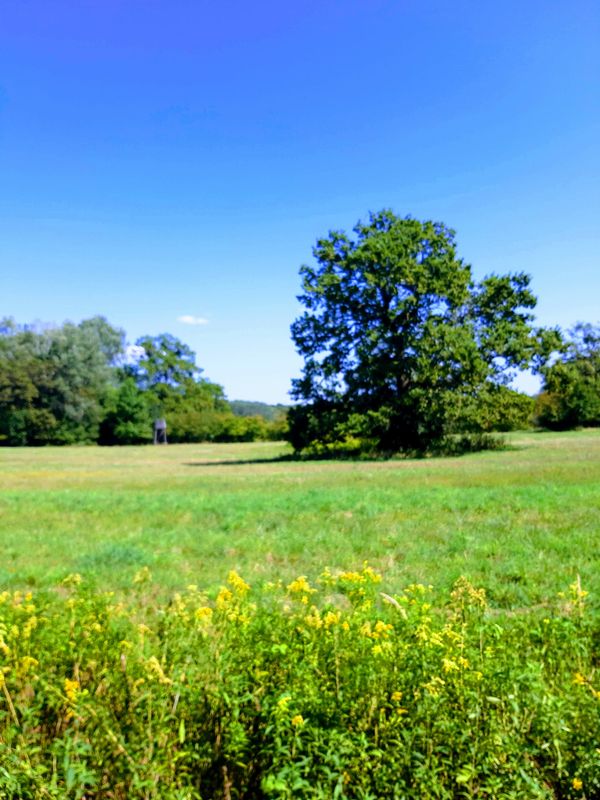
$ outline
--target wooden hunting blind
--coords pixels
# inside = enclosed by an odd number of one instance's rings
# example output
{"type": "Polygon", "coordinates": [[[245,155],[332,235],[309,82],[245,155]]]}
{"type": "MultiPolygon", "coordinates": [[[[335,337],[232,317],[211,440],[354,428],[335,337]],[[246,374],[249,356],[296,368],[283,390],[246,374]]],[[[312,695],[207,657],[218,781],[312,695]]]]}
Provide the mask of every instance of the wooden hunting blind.
{"type": "Polygon", "coordinates": [[[154,420],[154,444],[167,444],[167,427],[166,420],[163,418],[154,420]]]}

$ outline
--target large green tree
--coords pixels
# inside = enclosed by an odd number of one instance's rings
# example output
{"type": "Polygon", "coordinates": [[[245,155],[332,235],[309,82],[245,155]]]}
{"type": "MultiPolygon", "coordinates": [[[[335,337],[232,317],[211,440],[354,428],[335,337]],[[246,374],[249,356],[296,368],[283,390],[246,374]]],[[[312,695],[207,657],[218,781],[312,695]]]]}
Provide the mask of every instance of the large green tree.
{"type": "Polygon", "coordinates": [[[103,317],[95,317],[75,325],[67,322],[61,326],[36,329],[30,326],[19,326],[11,320],[4,320],[0,325],[0,441],[13,445],[44,444],[60,444],[96,440],[103,412],[102,405],[105,394],[110,390],[114,363],[124,350],[124,332],[113,327],[103,317]]]}
{"type": "Polygon", "coordinates": [[[292,324],[292,338],[305,363],[302,377],[293,382],[293,396],[301,403],[290,413],[290,439],[297,450],[316,443],[336,443],[354,436],[380,451],[425,450],[440,444],[449,433],[461,427],[460,410],[487,388],[508,383],[516,370],[531,367],[538,370],[558,342],[558,332],[534,328],[532,310],[537,302],[529,288],[529,277],[522,273],[489,276],[477,284],[468,265],[457,256],[454,232],[441,223],[399,217],[385,209],[354,228],[354,238],[338,230],[318,240],[313,252],[317,265],[301,267],[303,314],[292,324]]]}

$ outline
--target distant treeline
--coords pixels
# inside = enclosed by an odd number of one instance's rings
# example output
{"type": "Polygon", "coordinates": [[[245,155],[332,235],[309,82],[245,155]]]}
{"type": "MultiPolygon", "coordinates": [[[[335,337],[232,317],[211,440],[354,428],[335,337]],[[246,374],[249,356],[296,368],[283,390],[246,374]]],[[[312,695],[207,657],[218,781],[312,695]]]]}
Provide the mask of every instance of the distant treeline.
{"type": "MultiPolygon", "coordinates": [[[[343,427],[325,410],[316,417],[313,405],[289,407],[253,401],[227,400],[223,387],[204,378],[191,349],[171,334],[141,337],[133,347],[127,347],[125,333],[98,315],[76,325],[68,322],[60,326],[19,325],[11,319],[0,320],[0,445],[14,446],[95,443],[105,445],[138,444],[152,441],[154,419],[166,417],[169,442],[230,442],[289,439],[299,449],[295,440],[298,425],[311,433],[311,426],[328,427],[349,451],[369,418],[353,413],[343,427]]],[[[536,425],[557,430],[600,425],[600,327],[580,323],[563,339],[560,352],[543,371],[544,389],[535,399],[501,384],[486,383],[475,393],[453,393],[450,449],[464,437],[470,437],[469,447],[485,445],[484,437],[490,432],[518,430],[536,425]]],[[[335,446],[311,444],[313,454],[335,453],[335,446]]]]}
{"type": "Polygon", "coordinates": [[[126,348],[125,333],[98,316],[76,325],[68,322],[60,326],[18,325],[11,318],[0,321],[0,444],[15,446],[96,443],[107,445],[144,443],[152,440],[154,420],[159,417],[167,418],[169,442],[219,441],[224,442],[282,439],[286,431],[286,408],[238,401],[233,405],[228,402],[222,387],[204,378],[195,362],[195,355],[188,346],[170,334],[140,337],[134,348],[126,348]]]}

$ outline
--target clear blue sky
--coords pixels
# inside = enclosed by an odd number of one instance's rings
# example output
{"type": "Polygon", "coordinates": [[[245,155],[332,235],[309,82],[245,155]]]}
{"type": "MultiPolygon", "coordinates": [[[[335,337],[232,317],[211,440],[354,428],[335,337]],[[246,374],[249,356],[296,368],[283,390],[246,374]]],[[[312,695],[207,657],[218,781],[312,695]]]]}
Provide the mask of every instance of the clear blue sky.
{"type": "Polygon", "coordinates": [[[568,327],[579,319],[595,322],[600,318],[600,7],[597,0],[509,0],[502,2],[447,0],[300,0],[296,2],[173,0],[0,0],[0,316],[13,315],[19,322],[78,320],[99,313],[126,330],[129,338],[169,331],[190,344],[208,378],[223,384],[229,397],[283,402],[300,365],[289,337],[289,325],[298,312],[299,264],[310,260],[313,241],[332,228],[350,228],[369,211],[391,206],[397,213],[444,221],[457,230],[459,251],[481,278],[485,273],[524,270],[532,274],[540,322],[568,327]],[[201,318],[206,324],[186,325],[181,316],[201,318]]]}

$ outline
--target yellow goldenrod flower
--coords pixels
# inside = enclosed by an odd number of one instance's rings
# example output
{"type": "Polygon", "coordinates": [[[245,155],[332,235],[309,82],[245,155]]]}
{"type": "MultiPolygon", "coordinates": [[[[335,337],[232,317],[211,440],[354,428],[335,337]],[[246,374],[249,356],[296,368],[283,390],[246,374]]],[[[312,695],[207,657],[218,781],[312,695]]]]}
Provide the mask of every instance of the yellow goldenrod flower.
{"type": "Polygon", "coordinates": [[[586,681],[586,679],[584,675],[578,672],[577,671],[574,675],[573,680],[573,684],[578,685],[585,685],[586,681]]]}
{"type": "Polygon", "coordinates": [[[20,669],[23,674],[27,673],[30,669],[38,666],[39,664],[38,660],[30,656],[24,656],[20,662],[20,669]]]}
{"type": "Polygon", "coordinates": [[[194,615],[197,620],[203,622],[210,622],[212,618],[213,614],[213,609],[206,606],[197,608],[194,615]]]}
{"type": "Polygon", "coordinates": [[[79,681],[67,678],[65,678],[64,683],[65,693],[70,702],[74,702],[76,700],[80,685],[79,681]]]}
{"type": "Polygon", "coordinates": [[[336,612],[328,611],[325,615],[323,619],[324,624],[326,628],[328,628],[339,623],[340,618],[341,616],[341,612],[336,612]]]}
{"type": "Polygon", "coordinates": [[[343,582],[360,584],[365,582],[365,577],[361,573],[349,571],[339,573],[338,580],[343,582]]]}
{"type": "Polygon", "coordinates": [[[142,584],[150,582],[152,578],[151,570],[146,566],[145,566],[138,570],[135,574],[133,578],[133,584],[142,584]]]}
{"type": "Polygon", "coordinates": [[[572,787],[576,790],[581,790],[583,787],[583,783],[581,779],[577,777],[575,777],[572,782],[572,787]]]}
{"type": "Polygon", "coordinates": [[[400,691],[394,691],[391,696],[392,701],[396,702],[400,702],[404,694],[400,691]]]}
{"type": "Polygon", "coordinates": [[[22,635],[24,639],[30,638],[32,630],[36,628],[38,623],[37,617],[31,616],[27,621],[23,627],[22,635]]]}
{"type": "Polygon", "coordinates": [[[439,695],[441,689],[445,684],[444,680],[438,676],[433,676],[431,680],[426,683],[422,685],[427,691],[430,695],[435,697],[439,695]]]}
{"type": "Polygon", "coordinates": [[[76,586],[82,583],[82,576],[78,573],[70,573],[61,583],[66,586],[76,586]]]}
{"type": "Polygon", "coordinates": [[[299,727],[303,726],[305,721],[301,714],[297,714],[291,719],[291,723],[293,727],[299,727]]]}
{"type": "Polygon", "coordinates": [[[373,633],[373,638],[388,638],[389,632],[393,630],[393,625],[388,623],[383,622],[382,620],[378,620],[375,625],[373,633]]]}
{"type": "Polygon", "coordinates": [[[449,673],[451,672],[458,671],[459,667],[455,661],[451,659],[443,658],[442,663],[442,668],[445,673],[449,673]]]}
{"type": "Polygon", "coordinates": [[[292,593],[296,593],[298,594],[302,593],[306,595],[316,592],[316,589],[312,588],[305,575],[301,575],[290,583],[287,587],[287,590],[292,593]]]}
{"type": "Polygon", "coordinates": [[[156,656],[151,656],[147,663],[148,670],[156,677],[161,684],[166,685],[172,685],[172,680],[166,676],[163,669],[156,656]]]}
{"type": "Polygon", "coordinates": [[[308,614],[304,618],[304,620],[308,626],[313,628],[320,629],[323,625],[323,621],[317,608],[313,606],[308,614]]]}
{"type": "Polygon", "coordinates": [[[225,587],[221,587],[221,588],[215,602],[217,609],[221,610],[225,609],[229,605],[233,598],[233,595],[231,591],[225,587]]]}
{"type": "Polygon", "coordinates": [[[234,590],[238,595],[244,595],[251,589],[250,585],[245,582],[239,575],[236,571],[233,570],[229,572],[228,579],[228,583],[234,590]]]}

